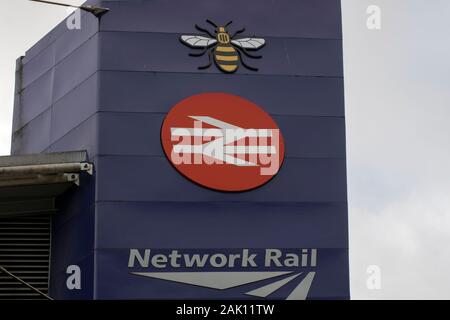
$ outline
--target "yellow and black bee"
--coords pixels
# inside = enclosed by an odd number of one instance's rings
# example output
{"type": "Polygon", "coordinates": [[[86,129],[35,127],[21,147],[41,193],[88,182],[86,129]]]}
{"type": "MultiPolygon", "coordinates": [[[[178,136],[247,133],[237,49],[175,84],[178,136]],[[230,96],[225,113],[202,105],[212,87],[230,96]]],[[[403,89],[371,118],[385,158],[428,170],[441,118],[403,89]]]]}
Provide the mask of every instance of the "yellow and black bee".
{"type": "Polygon", "coordinates": [[[199,49],[203,49],[203,51],[199,53],[192,53],[189,55],[199,57],[208,52],[209,61],[207,65],[199,67],[199,69],[205,69],[210,67],[212,63],[212,56],[219,69],[225,72],[230,73],[235,72],[238,68],[240,62],[245,68],[255,71],[259,69],[247,65],[243,59],[243,55],[252,58],[261,58],[261,56],[256,56],[249,53],[248,50],[257,50],[265,45],[265,40],[261,38],[243,38],[234,40],[233,38],[237,35],[245,31],[245,28],[238,30],[232,36],[228,33],[227,28],[233,21],[228,22],[225,26],[218,26],[213,22],[209,20],[205,21],[215,27],[214,35],[207,30],[196,25],[195,24],[196,29],[207,34],[209,37],[197,35],[181,35],[181,42],[192,48],[199,49]]]}

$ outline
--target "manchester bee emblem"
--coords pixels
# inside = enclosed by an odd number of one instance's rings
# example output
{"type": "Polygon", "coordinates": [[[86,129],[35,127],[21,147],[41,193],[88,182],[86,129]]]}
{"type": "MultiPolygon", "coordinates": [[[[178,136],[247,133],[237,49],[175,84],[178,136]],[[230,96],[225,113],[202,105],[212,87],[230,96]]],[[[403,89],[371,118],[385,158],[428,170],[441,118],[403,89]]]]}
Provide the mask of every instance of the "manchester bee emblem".
{"type": "Polygon", "coordinates": [[[246,68],[253,71],[258,71],[258,69],[250,66],[245,62],[244,55],[247,58],[258,59],[262,57],[254,55],[248,51],[258,50],[265,45],[265,40],[261,38],[254,38],[256,37],[247,38],[233,39],[239,34],[245,32],[245,28],[235,31],[231,36],[226,29],[231,25],[232,21],[228,22],[225,26],[218,26],[213,22],[207,19],[206,22],[214,27],[214,34],[205,28],[199,27],[196,23],[195,28],[208,36],[196,35],[182,35],[180,40],[184,44],[195,49],[200,49],[203,51],[196,53],[190,53],[189,56],[199,57],[208,54],[208,64],[201,66],[197,69],[206,69],[210,67],[213,60],[220,70],[227,73],[232,73],[236,71],[240,64],[246,68]]]}

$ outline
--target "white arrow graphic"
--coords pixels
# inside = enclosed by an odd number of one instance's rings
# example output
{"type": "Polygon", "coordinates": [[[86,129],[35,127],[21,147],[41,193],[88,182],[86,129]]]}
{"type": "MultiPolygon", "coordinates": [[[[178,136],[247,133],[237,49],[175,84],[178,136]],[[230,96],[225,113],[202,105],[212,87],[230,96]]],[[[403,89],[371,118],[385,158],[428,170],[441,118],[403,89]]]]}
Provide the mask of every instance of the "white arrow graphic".
{"type": "Polygon", "coordinates": [[[276,149],[274,146],[234,145],[229,145],[244,138],[268,138],[272,137],[272,129],[245,129],[208,116],[188,116],[197,121],[211,125],[219,129],[203,128],[171,128],[171,136],[214,137],[217,139],[199,145],[195,145],[178,144],[173,147],[173,152],[187,154],[201,154],[217,160],[221,162],[238,166],[258,166],[256,162],[246,161],[232,155],[239,154],[249,154],[253,155],[266,154],[276,154],[276,149]]]}
{"type": "MultiPolygon", "coordinates": [[[[215,289],[223,290],[241,286],[260,281],[275,278],[275,281],[263,286],[247,292],[245,294],[258,297],[266,297],[289,283],[299,277],[303,273],[294,273],[291,271],[277,271],[248,272],[245,271],[241,272],[130,272],[135,275],[164,280],[215,289]],[[285,278],[278,280],[280,276],[288,276],[285,278]]],[[[296,286],[285,300],[305,300],[308,294],[316,272],[308,272],[304,279],[296,286]]]]}

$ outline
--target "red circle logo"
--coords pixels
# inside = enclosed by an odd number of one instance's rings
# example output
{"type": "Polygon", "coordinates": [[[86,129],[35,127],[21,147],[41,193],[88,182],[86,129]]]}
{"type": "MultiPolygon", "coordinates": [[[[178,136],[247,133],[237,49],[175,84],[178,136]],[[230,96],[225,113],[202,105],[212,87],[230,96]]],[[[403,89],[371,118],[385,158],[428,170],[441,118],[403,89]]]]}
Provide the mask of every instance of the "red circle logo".
{"type": "Polygon", "coordinates": [[[191,180],[203,186],[217,190],[226,191],[243,191],[259,187],[276,175],[284,159],[284,143],[282,135],[278,126],[268,114],[255,104],[241,97],[223,93],[206,93],[189,97],[173,107],[164,120],[161,133],[162,146],[167,157],[179,172],[191,180]]]}

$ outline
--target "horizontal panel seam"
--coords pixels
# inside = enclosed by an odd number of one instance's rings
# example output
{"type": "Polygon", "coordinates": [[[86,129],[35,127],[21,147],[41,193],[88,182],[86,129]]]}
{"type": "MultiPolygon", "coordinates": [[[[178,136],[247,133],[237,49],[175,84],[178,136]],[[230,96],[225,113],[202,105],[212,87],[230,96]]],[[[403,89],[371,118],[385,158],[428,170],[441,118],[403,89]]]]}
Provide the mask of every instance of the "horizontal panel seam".
{"type": "MultiPolygon", "coordinates": [[[[152,158],[166,158],[166,157],[163,153],[159,154],[102,154],[104,153],[95,155],[95,158],[102,157],[136,157],[147,158],[145,157],[152,158]]],[[[318,160],[346,160],[346,156],[330,157],[317,157],[313,156],[309,157],[289,156],[286,156],[283,158],[288,159],[302,159],[309,160],[313,159],[318,160]]]]}
{"type": "MultiPolygon", "coordinates": [[[[106,153],[108,154],[103,153],[95,155],[95,156],[100,157],[138,157],[161,158],[166,158],[166,157],[161,151],[161,154],[122,154],[106,153]]],[[[294,156],[290,155],[290,156],[286,155],[283,159],[300,159],[309,160],[313,159],[318,160],[345,160],[347,156],[327,156],[329,157],[322,156],[324,157],[316,156],[294,156]]],[[[161,150],[162,152],[162,147],[161,150]]]]}
{"type": "MultiPolygon", "coordinates": [[[[300,40],[298,39],[307,40],[314,40],[329,41],[342,42],[343,38],[341,37],[334,38],[324,37],[310,37],[282,36],[266,35],[258,33],[253,33],[249,34],[242,34],[237,37],[232,39],[237,39],[255,36],[258,37],[262,37],[266,39],[289,39],[300,40]]],[[[100,32],[109,33],[128,33],[151,34],[174,35],[204,35],[193,28],[192,27],[191,31],[187,30],[182,32],[176,32],[154,31],[125,30],[105,29],[101,29],[100,32]]]]}
{"type": "Polygon", "coordinates": [[[339,204],[343,204],[347,205],[347,201],[325,201],[321,202],[313,201],[253,201],[241,201],[243,200],[238,201],[234,200],[234,201],[219,200],[213,201],[210,200],[206,201],[149,201],[124,200],[95,200],[95,204],[120,203],[140,204],[147,203],[151,203],[166,204],[175,203],[179,204],[184,203],[188,204],[197,203],[224,203],[228,204],[231,203],[240,204],[244,203],[255,204],[264,204],[264,205],[273,203],[274,204],[301,204],[322,206],[327,205],[339,204]]]}
{"type": "MultiPolygon", "coordinates": [[[[106,69],[100,68],[97,72],[112,73],[143,73],[166,74],[171,74],[169,75],[178,74],[188,74],[206,76],[224,76],[224,74],[219,72],[210,73],[206,72],[196,72],[164,71],[157,71],[135,70],[106,69]]],[[[228,74],[225,76],[234,77],[245,77],[249,76],[253,77],[256,76],[265,77],[269,76],[274,77],[278,77],[282,78],[283,77],[290,78],[294,77],[303,78],[316,78],[334,80],[344,80],[344,76],[331,76],[309,75],[304,75],[282,74],[260,74],[256,73],[249,74],[241,73],[228,74]]]]}
{"type": "MultiPolygon", "coordinates": [[[[323,118],[340,119],[344,120],[345,116],[323,115],[309,115],[287,114],[280,114],[267,112],[269,115],[279,117],[285,117],[316,118],[323,118]]],[[[169,113],[169,111],[166,112],[162,111],[126,111],[104,110],[99,110],[98,112],[98,113],[127,114],[152,114],[165,115],[169,113]]],[[[99,106],[99,109],[103,107],[99,106]]]]}
{"type": "MultiPolygon", "coordinates": [[[[162,71],[132,70],[110,69],[101,68],[97,71],[102,72],[117,72],[140,73],[144,73],[167,74],[191,74],[214,75],[224,75],[223,73],[217,72],[205,73],[207,72],[182,71],[184,72],[176,71],[162,71]]],[[[344,79],[344,76],[314,75],[308,75],[286,74],[275,74],[277,73],[270,74],[254,73],[254,74],[237,73],[233,74],[227,74],[230,78],[238,76],[244,76],[253,77],[257,76],[272,77],[294,77],[315,78],[319,78],[340,79],[344,79]]]]}

